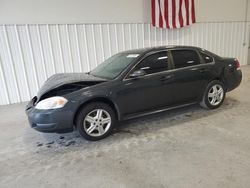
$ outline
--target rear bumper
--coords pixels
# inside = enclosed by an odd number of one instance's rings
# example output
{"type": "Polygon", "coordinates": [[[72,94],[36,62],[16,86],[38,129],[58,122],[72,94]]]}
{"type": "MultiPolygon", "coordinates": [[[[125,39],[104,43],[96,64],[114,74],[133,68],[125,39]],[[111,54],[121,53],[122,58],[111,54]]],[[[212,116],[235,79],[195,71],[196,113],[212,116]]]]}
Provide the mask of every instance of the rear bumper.
{"type": "Polygon", "coordinates": [[[73,114],[73,113],[66,104],[65,107],[61,108],[61,109],[41,110],[36,109],[32,104],[31,106],[32,101],[27,105],[26,109],[26,113],[28,117],[29,123],[31,127],[40,132],[44,132],[49,133],[47,132],[54,133],[63,133],[73,131],[73,123],[72,125],[73,119],[72,120],[73,114]]]}
{"type": "Polygon", "coordinates": [[[227,90],[228,92],[238,87],[240,84],[242,80],[242,74],[241,70],[238,70],[234,71],[227,76],[227,90]]]}

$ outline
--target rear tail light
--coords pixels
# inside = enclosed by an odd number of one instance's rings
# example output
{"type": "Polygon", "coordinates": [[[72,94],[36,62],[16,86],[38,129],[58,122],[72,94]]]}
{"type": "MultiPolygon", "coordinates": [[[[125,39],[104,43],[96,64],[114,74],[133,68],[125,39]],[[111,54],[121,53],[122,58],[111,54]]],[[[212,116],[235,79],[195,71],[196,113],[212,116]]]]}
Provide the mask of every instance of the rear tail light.
{"type": "Polygon", "coordinates": [[[240,64],[237,58],[236,60],[235,58],[234,62],[237,70],[240,69],[240,64]]]}

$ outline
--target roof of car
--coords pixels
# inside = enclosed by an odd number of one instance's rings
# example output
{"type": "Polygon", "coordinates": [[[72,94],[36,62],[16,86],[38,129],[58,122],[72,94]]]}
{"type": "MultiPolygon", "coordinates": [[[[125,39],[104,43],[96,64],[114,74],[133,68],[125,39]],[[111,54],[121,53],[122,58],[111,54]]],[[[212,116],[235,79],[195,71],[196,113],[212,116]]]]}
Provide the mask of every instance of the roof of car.
{"type": "Polygon", "coordinates": [[[136,54],[140,54],[140,56],[142,56],[151,52],[154,52],[166,49],[193,49],[200,50],[206,52],[206,53],[214,58],[219,59],[221,59],[222,58],[218,55],[203,48],[198,47],[194,46],[177,45],[169,45],[165,46],[161,46],[151,47],[146,48],[134,49],[122,52],[120,53],[127,53],[136,54]]]}
{"type": "Polygon", "coordinates": [[[178,49],[182,48],[197,49],[201,49],[201,48],[193,46],[189,46],[173,45],[169,45],[165,46],[159,46],[146,48],[134,49],[122,52],[125,53],[133,53],[140,54],[147,53],[151,52],[156,51],[167,49],[178,49]]]}

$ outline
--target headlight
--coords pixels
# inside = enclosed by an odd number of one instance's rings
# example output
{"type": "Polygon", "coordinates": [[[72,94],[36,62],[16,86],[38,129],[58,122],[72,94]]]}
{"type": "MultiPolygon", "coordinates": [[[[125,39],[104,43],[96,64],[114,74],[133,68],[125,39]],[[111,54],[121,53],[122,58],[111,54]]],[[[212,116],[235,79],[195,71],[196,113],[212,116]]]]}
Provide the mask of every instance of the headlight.
{"type": "Polygon", "coordinates": [[[56,97],[51,97],[43,100],[38,103],[35,107],[37,109],[44,109],[42,110],[49,109],[55,109],[64,107],[67,102],[68,102],[67,99],[64,98],[64,97],[54,96],[56,97]]]}

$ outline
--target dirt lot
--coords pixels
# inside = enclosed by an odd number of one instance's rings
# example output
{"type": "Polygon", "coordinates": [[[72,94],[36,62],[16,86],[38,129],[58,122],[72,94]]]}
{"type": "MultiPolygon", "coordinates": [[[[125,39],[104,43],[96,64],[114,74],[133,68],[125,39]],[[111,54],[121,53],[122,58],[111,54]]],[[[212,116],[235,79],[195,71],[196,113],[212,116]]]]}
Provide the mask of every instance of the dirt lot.
{"type": "Polygon", "coordinates": [[[244,80],[239,88],[227,94],[227,98],[221,108],[210,111],[201,108],[197,105],[142,118],[124,122],[116,129],[114,134],[107,139],[97,142],[87,142],[76,133],[60,134],[46,134],[37,132],[29,127],[24,111],[25,103],[0,107],[1,118],[0,123],[0,187],[96,187],[175,187],[216,187],[220,188],[227,187],[248,187],[250,182],[250,66],[243,67],[244,80]]]}

